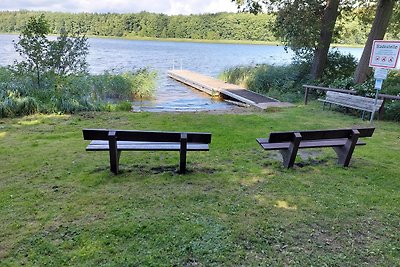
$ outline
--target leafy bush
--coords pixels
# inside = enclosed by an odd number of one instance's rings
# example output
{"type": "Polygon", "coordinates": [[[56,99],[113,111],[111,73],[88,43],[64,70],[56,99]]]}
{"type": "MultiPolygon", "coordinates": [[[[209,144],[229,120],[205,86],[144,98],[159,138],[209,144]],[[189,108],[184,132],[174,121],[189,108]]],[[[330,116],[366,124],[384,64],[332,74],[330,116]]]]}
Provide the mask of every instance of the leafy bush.
{"type": "Polygon", "coordinates": [[[131,102],[127,101],[123,101],[115,104],[111,103],[107,103],[103,108],[103,110],[110,112],[119,111],[130,111],[132,110],[132,106],[131,102]]]}
{"type": "Polygon", "coordinates": [[[226,70],[221,76],[225,81],[238,84],[241,84],[245,86],[250,90],[286,101],[297,101],[301,98],[303,93],[302,84],[306,83],[309,79],[307,71],[303,64],[292,64],[287,66],[259,65],[252,67],[236,67],[226,70]]]}
{"type": "Polygon", "coordinates": [[[30,97],[22,97],[17,93],[12,91],[8,91],[5,95],[4,91],[2,94],[2,98],[0,98],[0,117],[8,117],[28,115],[36,113],[38,110],[38,104],[34,98],[30,97]]]}
{"type": "Polygon", "coordinates": [[[394,100],[387,103],[385,103],[384,118],[385,119],[392,120],[400,122],[400,101],[399,101],[394,100]]]}
{"type": "Polygon", "coordinates": [[[156,86],[156,82],[155,84],[157,73],[155,72],[151,72],[146,69],[141,69],[134,73],[125,73],[124,72],[123,77],[131,82],[131,92],[133,97],[138,98],[143,98],[150,97],[154,94],[156,86]]]}
{"type": "Polygon", "coordinates": [[[116,110],[119,111],[131,111],[132,109],[132,103],[128,101],[123,101],[119,103],[116,106],[116,110]]]}
{"type": "Polygon", "coordinates": [[[17,102],[17,111],[16,115],[18,116],[35,114],[39,109],[39,108],[38,104],[34,98],[30,97],[24,97],[16,100],[17,102]]]}
{"type": "Polygon", "coordinates": [[[328,52],[328,60],[326,68],[325,68],[323,76],[320,82],[324,84],[330,84],[337,79],[343,79],[354,76],[353,75],[357,65],[357,61],[353,55],[349,54],[345,55],[336,50],[328,52]]]}
{"type": "Polygon", "coordinates": [[[13,108],[13,102],[6,100],[7,101],[0,102],[0,117],[13,117],[15,114],[13,108]]]}
{"type": "Polygon", "coordinates": [[[130,101],[136,98],[151,97],[155,89],[155,83],[156,73],[144,69],[134,72],[119,74],[106,73],[97,75],[81,74],[62,77],[55,75],[48,74],[42,77],[41,87],[39,89],[29,76],[25,75],[20,75],[7,68],[0,68],[0,117],[9,117],[27,115],[37,112],[48,113],[58,112],[65,113],[75,113],[80,111],[99,110],[131,110],[131,105],[130,101]],[[114,104],[106,105],[107,101],[114,104]]]}
{"type": "Polygon", "coordinates": [[[132,99],[139,98],[150,97],[154,94],[155,90],[155,85],[156,73],[145,69],[141,69],[136,72],[127,72],[119,75],[107,72],[103,74],[92,76],[93,88],[94,94],[102,99],[132,99]]]}

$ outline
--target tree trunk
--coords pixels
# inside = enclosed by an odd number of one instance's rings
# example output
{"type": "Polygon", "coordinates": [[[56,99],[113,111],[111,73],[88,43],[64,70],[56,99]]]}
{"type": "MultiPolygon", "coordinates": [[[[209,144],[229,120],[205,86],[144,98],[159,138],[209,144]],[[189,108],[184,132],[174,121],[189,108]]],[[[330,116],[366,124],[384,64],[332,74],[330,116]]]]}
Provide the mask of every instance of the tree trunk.
{"type": "Polygon", "coordinates": [[[321,28],[320,35],[317,48],[316,48],[311,69],[311,77],[314,79],[320,78],[322,75],[325,68],[327,62],[328,54],[333,35],[335,25],[338,14],[338,9],[340,0],[327,0],[326,7],[325,7],[321,23],[321,28]]]}
{"type": "Polygon", "coordinates": [[[353,78],[355,83],[362,83],[367,80],[368,76],[371,74],[372,70],[369,66],[370,57],[372,46],[374,40],[382,40],[384,37],[389,24],[389,21],[394,8],[395,0],[379,0],[376,11],[375,17],[366,43],[361,57],[357,67],[353,78]]]}

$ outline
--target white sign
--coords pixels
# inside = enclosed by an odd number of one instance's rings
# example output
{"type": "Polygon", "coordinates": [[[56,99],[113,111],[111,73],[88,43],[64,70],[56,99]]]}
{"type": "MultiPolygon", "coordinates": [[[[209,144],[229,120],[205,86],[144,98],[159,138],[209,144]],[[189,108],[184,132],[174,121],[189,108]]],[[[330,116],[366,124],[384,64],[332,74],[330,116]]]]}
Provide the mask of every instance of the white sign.
{"type": "Polygon", "coordinates": [[[374,67],[392,69],[396,68],[400,53],[400,41],[392,41],[374,40],[371,53],[369,66],[374,67]]]}
{"type": "Polygon", "coordinates": [[[375,89],[377,90],[381,90],[382,88],[383,80],[381,79],[376,79],[375,84],[375,89]]]}
{"type": "Polygon", "coordinates": [[[377,79],[386,79],[388,74],[389,70],[384,68],[375,68],[374,73],[374,78],[377,79]]]}

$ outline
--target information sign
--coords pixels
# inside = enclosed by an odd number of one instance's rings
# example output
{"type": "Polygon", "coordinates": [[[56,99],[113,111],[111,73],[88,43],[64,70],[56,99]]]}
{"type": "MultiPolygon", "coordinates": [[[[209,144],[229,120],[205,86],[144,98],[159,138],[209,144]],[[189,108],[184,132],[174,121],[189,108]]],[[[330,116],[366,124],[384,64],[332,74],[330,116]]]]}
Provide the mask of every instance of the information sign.
{"type": "Polygon", "coordinates": [[[375,89],[377,90],[381,90],[382,88],[383,80],[381,79],[376,79],[375,84],[375,89]]]}
{"type": "Polygon", "coordinates": [[[388,74],[389,70],[384,68],[375,68],[374,73],[374,78],[377,79],[386,79],[388,74]]]}
{"type": "Polygon", "coordinates": [[[400,41],[392,41],[374,40],[371,53],[369,66],[372,67],[392,69],[395,69],[399,58],[400,52],[400,41]]]}

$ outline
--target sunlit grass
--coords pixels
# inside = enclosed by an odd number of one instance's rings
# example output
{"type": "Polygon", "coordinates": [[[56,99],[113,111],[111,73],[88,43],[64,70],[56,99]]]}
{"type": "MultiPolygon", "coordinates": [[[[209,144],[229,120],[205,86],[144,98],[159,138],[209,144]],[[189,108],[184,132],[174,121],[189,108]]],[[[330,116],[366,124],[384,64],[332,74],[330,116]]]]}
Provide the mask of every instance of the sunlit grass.
{"type": "Polygon", "coordinates": [[[41,121],[37,120],[29,120],[27,121],[19,121],[18,123],[21,125],[26,125],[24,126],[31,125],[36,125],[41,123],[41,121]]]}
{"type": "Polygon", "coordinates": [[[314,153],[307,153],[297,159],[294,169],[288,170],[282,167],[280,154],[263,151],[254,138],[266,136],[270,131],[339,128],[370,124],[358,118],[331,111],[322,111],[319,104],[272,111],[239,114],[173,113],[83,113],[69,116],[53,115],[36,115],[22,118],[2,119],[0,135],[0,266],[130,266],[360,266],[396,266],[400,264],[399,230],[400,198],[398,189],[400,185],[400,124],[380,121],[375,122],[376,130],[373,137],[365,140],[368,145],[356,148],[349,168],[338,167],[336,156],[332,149],[321,149],[314,153]],[[188,153],[187,175],[177,175],[179,156],[177,152],[123,152],[121,156],[121,175],[115,176],[109,172],[108,153],[84,151],[87,143],[82,137],[82,128],[103,128],[211,132],[213,136],[210,151],[188,153]]]}
{"type": "Polygon", "coordinates": [[[293,205],[295,206],[289,205],[290,204],[286,201],[280,200],[278,200],[275,206],[275,207],[280,208],[291,210],[297,210],[297,206],[293,205]]]}

